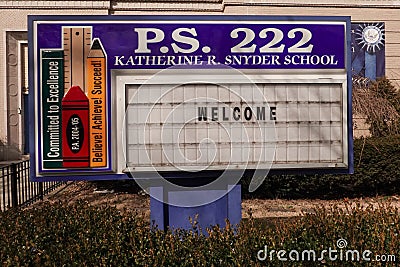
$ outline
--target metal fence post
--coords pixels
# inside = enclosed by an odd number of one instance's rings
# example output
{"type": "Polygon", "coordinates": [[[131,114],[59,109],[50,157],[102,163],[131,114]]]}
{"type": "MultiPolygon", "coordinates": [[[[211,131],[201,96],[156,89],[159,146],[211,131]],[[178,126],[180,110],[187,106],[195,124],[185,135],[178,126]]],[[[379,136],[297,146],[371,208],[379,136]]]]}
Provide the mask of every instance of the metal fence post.
{"type": "Polygon", "coordinates": [[[14,163],[12,163],[10,167],[11,167],[11,200],[12,208],[16,208],[18,205],[18,193],[17,189],[18,179],[17,165],[14,163]]]}
{"type": "Polygon", "coordinates": [[[42,202],[44,199],[44,195],[43,182],[39,182],[39,197],[42,202]]]}

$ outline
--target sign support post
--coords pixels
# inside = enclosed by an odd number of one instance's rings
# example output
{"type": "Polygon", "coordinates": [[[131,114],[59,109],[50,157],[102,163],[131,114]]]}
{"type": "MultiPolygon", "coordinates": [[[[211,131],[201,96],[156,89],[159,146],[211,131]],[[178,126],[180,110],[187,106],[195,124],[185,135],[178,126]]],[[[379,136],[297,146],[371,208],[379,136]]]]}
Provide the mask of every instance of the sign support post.
{"type": "Polygon", "coordinates": [[[193,225],[191,225],[190,219],[195,220],[201,232],[207,234],[206,229],[212,226],[217,225],[224,227],[228,219],[230,225],[235,226],[239,224],[242,218],[241,211],[241,185],[228,185],[226,189],[219,190],[228,192],[226,193],[217,192],[208,190],[195,190],[183,192],[181,191],[170,191],[162,186],[156,187],[150,187],[150,216],[151,226],[156,226],[159,230],[176,229],[193,229],[193,225]],[[181,207],[167,204],[169,198],[175,198],[175,201],[185,201],[185,199],[195,197],[205,199],[209,198],[213,194],[219,194],[224,196],[208,204],[194,207],[181,207]],[[164,199],[164,202],[159,201],[158,199],[164,199]]]}

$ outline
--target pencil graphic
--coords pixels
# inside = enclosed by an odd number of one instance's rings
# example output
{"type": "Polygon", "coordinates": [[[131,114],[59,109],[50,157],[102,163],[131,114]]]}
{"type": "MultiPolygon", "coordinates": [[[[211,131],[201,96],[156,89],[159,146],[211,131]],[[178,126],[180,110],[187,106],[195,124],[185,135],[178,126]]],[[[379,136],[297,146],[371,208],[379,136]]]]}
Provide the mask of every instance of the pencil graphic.
{"type": "Polygon", "coordinates": [[[107,120],[106,116],[107,112],[106,85],[106,54],[99,39],[95,38],[92,43],[92,45],[87,58],[87,86],[89,102],[90,140],[90,167],[103,167],[107,166],[107,120]]]}
{"type": "Polygon", "coordinates": [[[74,168],[89,167],[89,124],[88,99],[79,86],[72,86],[62,100],[62,137],[63,141],[62,146],[63,167],[70,168],[74,168]]]}
{"type": "Polygon", "coordinates": [[[62,141],[61,134],[62,130],[61,111],[61,103],[64,93],[63,76],[64,72],[63,59],[63,50],[41,50],[41,87],[42,109],[43,126],[42,131],[43,145],[42,143],[43,159],[43,168],[55,168],[62,167],[62,141]]]}
{"type": "Polygon", "coordinates": [[[65,94],[73,86],[80,86],[83,91],[88,92],[85,88],[86,84],[85,78],[86,64],[86,59],[88,55],[90,49],[91,41],[91,35],[92,27],[63,27],[63,38],[64,60],[64,74],[65,78],[64,82],[65,86],[65,94]]]}

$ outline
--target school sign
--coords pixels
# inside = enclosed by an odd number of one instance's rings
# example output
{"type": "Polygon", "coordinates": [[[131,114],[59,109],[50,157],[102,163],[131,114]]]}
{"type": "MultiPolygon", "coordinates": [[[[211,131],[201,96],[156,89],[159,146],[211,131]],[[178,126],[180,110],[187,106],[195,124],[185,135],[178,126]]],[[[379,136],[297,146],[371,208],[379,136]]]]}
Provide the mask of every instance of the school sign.
{"type": "Polygon", "coordinates": [[[30,87],[34,89],[30,101],[31,112],[30,122],[32,179],[36,181],[50,180],[113,179],[125,178],[128,172],[135,177],[143,177],[153,172],[174,173],[179,176],[186,172],[201,171],[241,170],[269,168],[273,171],[299,171],[348,173],[352,170],[351,96],[350,61],[350,17],[191,16],[29,16],[30,87]]]}

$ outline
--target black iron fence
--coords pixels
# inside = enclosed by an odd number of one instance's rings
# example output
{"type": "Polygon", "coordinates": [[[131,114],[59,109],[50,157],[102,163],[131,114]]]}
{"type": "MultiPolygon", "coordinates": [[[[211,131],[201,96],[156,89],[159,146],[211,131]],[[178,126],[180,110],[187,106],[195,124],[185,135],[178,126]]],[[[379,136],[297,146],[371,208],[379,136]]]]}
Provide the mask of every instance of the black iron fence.
{"type": "Polygon", "coordinates": [[[43,200],[44,196],[56,188],[65,183],[66,182],[31,182],[29,179],[30,165],[29,160],[19,162],[0,167],[0,209],[4,211],[12,207],[23,207],[31,204],[38,200],[43,200]]]}

